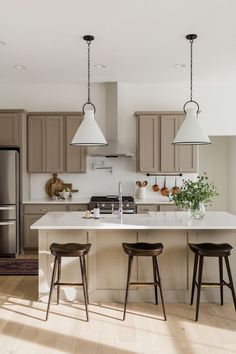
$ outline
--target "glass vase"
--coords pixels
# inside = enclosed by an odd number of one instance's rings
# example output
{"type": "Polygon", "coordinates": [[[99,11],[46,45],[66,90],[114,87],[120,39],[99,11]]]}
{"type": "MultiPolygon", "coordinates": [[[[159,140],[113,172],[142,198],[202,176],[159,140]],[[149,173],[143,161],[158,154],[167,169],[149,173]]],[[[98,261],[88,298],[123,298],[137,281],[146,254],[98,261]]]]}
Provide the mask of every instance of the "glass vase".
{"type": "Polygon", "coordinates": [[[193,219],[200,219],[204,218],[206,212],[205,211],[205,207],[204,203],[200,202],[194,202],[193,204],[192,202],[188,211],[189,216],[193,219]]]}

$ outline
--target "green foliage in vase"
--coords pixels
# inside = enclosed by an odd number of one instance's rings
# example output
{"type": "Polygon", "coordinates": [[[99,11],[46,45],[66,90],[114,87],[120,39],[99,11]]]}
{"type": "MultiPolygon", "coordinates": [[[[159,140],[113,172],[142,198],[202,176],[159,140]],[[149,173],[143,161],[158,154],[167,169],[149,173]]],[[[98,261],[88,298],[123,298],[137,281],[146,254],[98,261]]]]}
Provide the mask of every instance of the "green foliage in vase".
{"type": "Polygon", "coordinates": [[[204,205],[211,205],[213,198],[218,195],[217,189],[213,182],[209,182],[206,172],[202,175],[197,177],[197,181],[194,182],[190,180],[183,180],[182,186],[178,192],[170,195],[169,199],[173,202],[178,206],[185,209],[197,209],[200,203],[204,203],[204,205]]]}

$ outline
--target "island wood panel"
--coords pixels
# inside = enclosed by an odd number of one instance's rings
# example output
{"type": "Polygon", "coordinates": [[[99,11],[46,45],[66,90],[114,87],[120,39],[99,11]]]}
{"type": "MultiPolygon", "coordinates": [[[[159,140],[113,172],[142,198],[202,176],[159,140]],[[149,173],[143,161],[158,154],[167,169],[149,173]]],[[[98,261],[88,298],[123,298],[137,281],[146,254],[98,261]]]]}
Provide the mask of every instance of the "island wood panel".
{"type": "MultiPolygon", "coordinates": [[[[50,230],[52,231],[39,231],[39,275],[40,291],[41,295],[44,293],[48,293],[49,291],[54,260],[54,256],[52,256],[50,250],[50,246],[53,242],[60,243],[87,243],[88,241],[87,231],[77,230],[79,231],[71,230],[64,230],[56,231],[50,230]],[[43,237],[40,237],[42,233],[43,233],[43,237]]],[[[78,257],[62,257],[62,263],[61,282],[81,282],[80,262],[78,257]]],[[[61,287],[61,299],[66,298],[72,300],[77,297],[77,288],[73,287],[61,287]]],[[[88,268],[87,256],[86,258],[86,263],[88,268]]],[[[83,293],[81,288],[80,295],[83,293]]]]}
{"type": "MultiPolygon", "coordinates": [[[[187,235],[186,231],[178,230],[148,230],[138,232],[138,242],[145,242],[156,243],[161,242],[164,246],[162,254],[158,257],[163,290],[164,289],[169,290],[187,290],[188,288],[187,256],[188,252],[187,243],[187,235]]],[[[153,281],[153,274],[152,257],[139,257],[138,262],[138,281],[153,281]]]]}
{"type": "MultiPolygon", "coordinates": [[[[118,230],[103,230],[89,233],[89,240],[93,245],[90,256],[90,269],[92,274],[93,282],[91,278],[91,284],[94,290],[124,290],[126,286],[128,259],[128,255],[124,253],[122,245],[123,242],[131,242],[129,243],[137,242],[137,231],[130,231],[122,230],[122,232],[118,230]]],[[[137,280],[137,260],[134,260],[133,271],[133,278],[137,280]]]]}
{"type": "MultiPolygon", "coordinates": [[[[198,230],[104,230],[39,230],[39,298],[48,293],[54,257],[50,254],[49,247],[52,242],[64,243],[68,242],[91,243],[92,247],[87,259],[87,265],[89,285],[89,295],[91,301],[114,301],[123,302],[124,300],[127,272],[128,255],[123,252],[122,242],[162,242],[164,246],[163,254],[159,256],[160,269],[165,301],[170,302],[189,302],[192,277],[193,261],[193,254],[189,251],[188,242],[228,242],[236,248],[236,231],[222,230],[198,230]]],[[[152,261],[143,257],[135,258],[133,264],[132,281],[152,281],[152,261]]],[[[80,269],[78,259],[67,259],[63,260],[62,280],[76,282],[80,281],[80,269]]],[[[147,288],[131,287],[129,294],[130,302],[134,301],[154,302],[154,292],[153,287],[147,288]]],[[[204,280],[213,282],[218,280],[218,267],[217,260],[206,258],[204,265],[204,280]]],[[[219,303],[219,289],[208,289],[202,288],[201,301],[214,302],[219,303]]],[[[83,300],[82,292],[73,287],[68,287],[61,290],[61,297],[70,300],[78,298],[83,300]]],[[[236,285],[236,257],[235,252],[230,257],[230,263],[235,285],[236,285]]],[[[225,286],[224,297],[226,302],[232,300],[230,291],[225,286]]],[[[225,277],[227,282],[227,273],[225,277]]]]}

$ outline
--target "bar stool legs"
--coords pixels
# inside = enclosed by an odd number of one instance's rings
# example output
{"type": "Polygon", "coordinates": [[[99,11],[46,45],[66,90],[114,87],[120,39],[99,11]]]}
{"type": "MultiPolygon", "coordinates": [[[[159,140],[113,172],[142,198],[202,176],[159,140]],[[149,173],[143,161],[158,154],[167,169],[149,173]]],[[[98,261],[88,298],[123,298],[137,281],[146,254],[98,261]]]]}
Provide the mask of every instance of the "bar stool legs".
{"type": "Polygon", "coordinates": [[[158,300],[157,285],[157,269],[154,255],[152,258],[153,265],[153,269],[154,283],[155,298],[155,302],[157,306],[158,304],[158,300]]]}
{"type": "MultiPolygon", "coordinates": [[[[213,255],[219,258],[219,283],[207,283],[202,282],[202,277],[204,258],[205,255],[200,255],[197,253],[195,253],[193,273],[192,283],[191,298],[190,304],[192,305],[194,299],[195,285],[197,289],[196,312],[195,321],[198,321],[201,290],[202,285],[207,285],[216,286],[216,285],[220,287],[220,302],[222,306],[224,302],[223,293],[223,288],[225,285],[229,287],[231,291],[234,305],[236,311],[236,298],[233,281],[229,262],[228,255],[213,255]],[[223,278],[223,258],[224,258],[227,271],[228,277],[229,282],[226,282],[223,278]],[[196,280],[198,272],[198,282],[196,280]]],[[[210,256],[207,253],[206,256],[210,256]]]]}
{"type": "MultiPolygon", "coordinates": [[[[60,283],[61,273],[61,257],[59,256],[55,256],[52,275],[50,289],[47,308],[46,316],[46,320],[47,322],[49,313],[52,294],[54,286],[57,286],[57,305],[59,304],[60,296],[60,285],[70,285],[70,283],[60,283]],[[57,269],[57,280],[55,283],[56,273],[56,267],[57,269]]],[[[88,287],[87,276],[86,271],[85,256],[79,256],[80,262],[81,273],[82,283],[77,283],[72,285],[82,285],[83,289],[85,306],[86,313],[86,317],[87,321],[89,320],[88,307],[89,300],[88,295],[88,287]]]]}
{"type": "Polygon", "coordinates": [[[220,283],[220,301],[222,307],[223,305],[223,266],[222,257],[219,257],[219,267],[220,283]]]}
{"type": "Polygon", "coordinates": [[[53,270],[52,275],[50,289],[48,303],[46,315],[46,321],[48,320],[48,316],[50,308],[50,304],[52,295],[52,293],[54,286],[56,273],[57,257],[55,257],[54,262],[53,270]]]}
{"type": "Polygon", "coordinates": [[[85,258],[83,257],[84,256],[80,257],[80,264],[81,270],[82,282],[84,297],[86,313],[87,322],[89,320],[88,309],[88,298],[87,287],[87,283],[85,275],[85,271],[84,267],[85,261],[81,258],[85,258]]]}
{"type": "Polygon", "coordinates": [[[60,284],[59,286],[61,275],[61,257],[58,257],[58,262],[57,260],[58,265],[58,269],[57,284],[57,305],[59,305],[60,293],[60,284]]]}
{"type": "Polygon", "coordinates": [[[231,271],[229,261],[228,256],[224,256],[228,275],[229,281],[229,286],[231,290],[233,300],[235,309],[236,311],[236,299],[234,287],[231,271]]]}
{"type": "MultiPolygon", "coordinates": [[[[155,301],[156,305],[158,304],[157,287],[158,285],[160,292],[160,294],[162,305],[164,320],[166,320],[166,314],[164,304],[164,300],[162,291],[160,275],[159,270],[158,261],[156,256],[152,256],[153,268],[153,272],[154,282],[152,283],[147,283],[147,285],[153,284],[154,285],[155,297],[155,301]]],[[[128,300],[128,296],[129,286],[133,284],[134,285],[142,284],[145,285],[145,283],[132,282],[130,281],[132,268],[133,256],[129,254],[128,259],[128,267],[127,280],[125,298],[123,316],[123,320],[125,320],[128,300]]]]}
{"type": "Polygon", "coordinates": [[[126,312],[128,297],[128,292],[130,283],[130,279],[132,266],[133,256],[129,255],[128,260],[128,266],[127,281],[126,288],[125,301],[124,305],[123,320],[125,320],[126,312]]]}
{"type": "Polygon", "coordinates": [[[163,313],[164,317],[165,322],[167,318],[166,319],[166,314],[165,310],[164,301],[162,290],[161,281],[159,270],[159,267],[157,257],[154,257],[155,261],[155,263],[157,275],[158,280],[157,283],[159,287],[161,300],[162,304],[163,313]]]}

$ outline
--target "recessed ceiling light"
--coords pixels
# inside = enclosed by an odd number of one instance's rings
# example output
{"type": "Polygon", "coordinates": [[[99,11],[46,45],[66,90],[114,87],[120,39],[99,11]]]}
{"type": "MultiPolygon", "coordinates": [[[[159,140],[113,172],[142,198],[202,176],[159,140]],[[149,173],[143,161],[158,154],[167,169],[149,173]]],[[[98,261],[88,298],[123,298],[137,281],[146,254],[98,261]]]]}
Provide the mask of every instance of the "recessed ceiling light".
{"type": "Polygon", "coordinates": [[[2,46],[6,45],[6,42],[4,41],[0,41],[0,45],[2,46]]]}
{"type": "Polygon", "coordinates": [[[26,69],[26,66],[20,65],[15,65],[14,68],[19,70],[23,70],[26,69]]]}
{"type": "Polygon", "coordinates": [[[96,64],[95,67],[99,69],[103,69],[106,68],[106,65],[102,64],[96,64]]]}
{"type": "Polygon", "coordinates": [[[179,68],[187,67],[185,66],[187,65],[180,63],[178,63],[174,65],[174,67],[179,68]]]}

